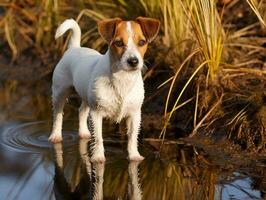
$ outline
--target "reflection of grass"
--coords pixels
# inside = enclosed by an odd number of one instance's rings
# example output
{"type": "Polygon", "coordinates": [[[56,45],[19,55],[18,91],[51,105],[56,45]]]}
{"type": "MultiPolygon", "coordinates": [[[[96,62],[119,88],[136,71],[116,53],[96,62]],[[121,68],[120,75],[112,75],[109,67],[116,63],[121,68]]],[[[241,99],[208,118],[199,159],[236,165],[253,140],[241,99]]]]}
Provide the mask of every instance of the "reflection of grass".
{"type": "Polygon", "coordinates": [[[4,112],[8,115],[4,117],[15,119],[31,120],[34,119],[47,119],[47,114],[49,117],[49,110],[50,112],[49,105],[50,105],[49,98],[44,94],[37,91],[39,90],[43,88],[41,85],[37,86],[37,90],[36,92],[28,88],[34,87],[30,83],[24,85],[19,81],[15,80],[11,80],[3,83],[0,88],[0,96],[1,100],[0,104],[1,110],[6,111],[4,112]]]}
{"type": "MultiPolygon", "coordinates": [[[[207,167],[203,167],[196,163],[197,158],[183,150],[178,150],[178,155],[177,153],[178,160],[161,160],[149,157],[140,164],[139,173],[139,182],[142,198],[143,199],[214,199],[215,189],[215,185],[217,182],[217,169],[211,169],[207,167]]],[[[127,169],[128,162],[126,161],[117,160],[117,162],[112,162],[111,164],[107,164],[105,168],[104,185],[104,197],[114,199],[129,199],[129,189],[129,177],[127,169]]],[[[168,150],[172,153],[177,148],[172,148],[168,150]]]]}
{"type": "Polygon", "coordinates": [[[34,83],[36,84],[22,82],[15,80],[11,80],[9,81],[5,81],[0,87],[0,99],[1,97],[0,105],[1,109],[4,113],[6,118],[10,119],[31,120],[44,119],[48,119],[50,115],[51,110],[49,94],[46,94],[50,91],[45,92],[41,90],[47,90],[47,85],[43,83],[34,83]]]}
{"type": "MultiPolygon", "coordinates": [[[[219,169],[218,168],[214,169],[204,165],[197,157],[193,152],[192,148],[190,149],[177,149],[175,145],[169,146],[166,145],[162,154],[163,159],[162,160],[152,157],[148,157],[140,164],[139,171],[139,179],[140,189],[142,192],[142,199],[214,199],[215,187],[217,181],[219,169]],[[168,157],[170,154],[172,158],[168,157]]],[[[127,199],[128,195],[128,185],[129,179],[127,171],[127,161],[116,160],[118,161],[107,164],[105,168],[104,187],[104,196],[113,199],[127,199]]]]}
{"type": "Polygon", "coordinates": [[[202,168],[192,161],[193,160],[187,152],[183,150],[180,150],[180,156],[177,161],[165,161],[155,160],[151,161],[147,160],[146,165],[143,165],[141,169],[141,177],[143,192],[143,198],[146,199],[150,198],[153,199],[214,199],[215,186],[217,179],[217,172],[208,168],[202,168]]]}
{"type": "MultiPolygon", "coordinates": [[[[213,200],[222,197],[223,189],[223,185],[229,185],[235,181],[233,173],[235,170],[231,161],[226,158],[221,158],[220,152],[212,153],[215,158],[209,156],[205,156],[206,152],[202,153],[201,149],[190,146],[178,145],[173,143],[164,146],[164,149],[161,153],[161,159],[152,156],[148,157],[139,165],[138,174],[129,174],[133,171],[128,170],[130,163],[125,159],[115,155],[107,159],[108,161],[105,165],[103,188],[103,195],[104,199],[131,199],[132,191],[132,175],[135,181],[138,179],[138,184],[135,182],[135,186],[139,186],[138,194],[141,194],[142,199],[166,199],[164,200],[173,199],[196,199],[206,199],[213,200]],[[217,159],[217,153],[219,158],[217,159]]],[[[91,187],[96,184],[97,179],[91,179],[87,181],[81,182],[84,177],[84,168],[82,172],[81,164],[76,153],[72,152],[64,157],[64,173],[58,175],[68,177],[69,186],[73,184],[75,191],[85,191],[89,192],[84,196],[93,196],[91,187]],[[79,190],[75,189],[75,186],[79,188],[79,190]]],[[[239,192],[244,191],[248,196],[252,196],[251,190],[246,190],[242,187],[235,187],[239,192]]],[[[112,144],[113,153],[115,154],[114,144],[112,144]]],[[[146,148],[150,145],[145,145],[146,148]]],[[[238,193],[233,193],[237,196],[238,193]]],[[[212,151],[210,147],[209,151],[212,151]]]]}
{"type": "MultiPolygon", "coordinates": [[[[1,100],[0,103],[0,107],[3,113],[1,117],[14,120],[31,121],[47,119],[50,120],[51,118],[51,111],[50,92],[50,88],[46,81],[40,81],[42,80],[35,81],[31,81],[27,82],[18,80],[10,80],[4,82],[0,84],[0,96],[1,100]]],[[[73,116],[71,112],[77,112],[75,102],[70,102],[66,108],[66,120],[70,114],[73,119],[77,114],[77,113],[73,116]]]]}

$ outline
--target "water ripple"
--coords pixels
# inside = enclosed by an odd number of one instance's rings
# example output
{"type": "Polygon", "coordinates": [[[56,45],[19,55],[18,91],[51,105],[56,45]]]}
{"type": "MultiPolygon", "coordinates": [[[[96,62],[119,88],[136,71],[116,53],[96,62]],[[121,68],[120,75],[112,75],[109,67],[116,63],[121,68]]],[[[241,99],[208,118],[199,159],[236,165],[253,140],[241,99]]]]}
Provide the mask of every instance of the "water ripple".
{"type": "MultiPolygon", "coordinates": [[[[0,140],[1,145],[7,148],[11,148],[13,150],[23,152],[40,153],[46,151],[52,147],[52,144],[48,140],[51,128],[48,122],[42,121],[39,122],[33,122],[16,125],[14,125],[4,130],[0,135],[0,140]]],[[[63,144],[65,147],[74,146],[77,142],[77,133],[70,131],[63,131],[63,144]]]]}

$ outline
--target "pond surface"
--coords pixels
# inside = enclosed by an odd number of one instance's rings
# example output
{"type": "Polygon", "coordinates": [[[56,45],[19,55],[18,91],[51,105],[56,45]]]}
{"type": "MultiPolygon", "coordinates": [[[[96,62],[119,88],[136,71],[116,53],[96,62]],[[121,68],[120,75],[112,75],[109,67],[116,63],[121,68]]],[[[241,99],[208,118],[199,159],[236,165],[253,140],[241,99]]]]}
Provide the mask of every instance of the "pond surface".
{"type": "Polygon", "coordinates": [[[72,125],[78,123],[74,121],[67,121],[64,126],[64,142],[53,145],[47,141],[51,124],[45,121],[30,123],[9,123],[1,125],[0,144],[0,157],[1,161],[0,170],[0,199],[7,200],[27,200],[32,199],[36,200],[63,199],[149,199],[153,200],[170,199],[242,199],[263,199],[264,191],[260,177],[252,176],[241,169],[225,165],[213,164],[212,159],[204,150],[181,141],[173,141],[166,143],[160,154],[158,150],[161,143],[154,139],[142,139],[140,145],[140,153],[145,156],[145,160],[141,162],[131,162],[127,161],[126,142],[126,137],[113,131],[107,131],[104,135],[104,140],[106,160],[105,164],[94,164],[90,162],[90,140],[79,140],[76,131],[72,131],[72,125]]]}

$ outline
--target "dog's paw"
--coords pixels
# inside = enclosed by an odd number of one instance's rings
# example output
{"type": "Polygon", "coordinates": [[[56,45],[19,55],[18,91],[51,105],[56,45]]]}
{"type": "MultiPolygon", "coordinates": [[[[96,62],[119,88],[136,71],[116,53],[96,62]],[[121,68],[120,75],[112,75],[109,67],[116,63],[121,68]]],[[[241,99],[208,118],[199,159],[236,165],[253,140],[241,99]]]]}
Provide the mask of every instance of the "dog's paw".
{"type": "Polygon", "coordinates": [[[79,137],[82,139],[89,139],[91,136],[90,132],[79,132],[79,137]]]}
{"type": "Polygon", "coordinates": [[[138,161],[136,162],[144,160],[144,157],[140,155],[131,155],[130,157],[129,155],[129,160],[132,161],[138,161]]]}
{"type": "Polygon", "coordinates": [[[104,155],[93,155],[91,158],[91,162],[96,163],[104,163],[105,161],[106,160],[104,155]]]}
{"type": "Polygon", "coordinates": [[[60,143],[62,140],[62,136],[57,134],[51,134],[48,140],[53,143],[60,143]]]}

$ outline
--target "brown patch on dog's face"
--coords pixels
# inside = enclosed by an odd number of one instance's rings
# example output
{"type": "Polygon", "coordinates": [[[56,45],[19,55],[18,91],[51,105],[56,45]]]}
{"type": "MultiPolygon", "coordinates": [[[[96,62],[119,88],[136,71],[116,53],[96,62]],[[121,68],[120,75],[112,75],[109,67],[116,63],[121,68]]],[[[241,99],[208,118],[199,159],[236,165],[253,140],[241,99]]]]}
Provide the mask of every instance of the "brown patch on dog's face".
{"type": "Polygon", "coordinates": [[[110,45],[110,48],[114,56],[120,59],[126,50],[127,45],[128,41],[128,33],[126,31],[127,24],[126,21],[122,21],[117,25],[116,34],[115,34],[113,39],[110,45]]]}
{"type": "Polygon", "coordinates": [[[136,46],[142,57],[144,57],[145,54],[148,46],[148,42],[144,35],[144,34],[140,25],[140,24],[134,21],[133,22],[132,20],[131,25],[133,32],[133,40],[136,46]]]}
{"type": "Polygon", "coordinates": [[[127,21],[121,21],[117,26],[116,34],[115,35],[110,47],[116,53],[119,58],[121,58],[129,46],[129,40],[131,36],[134,45],[140,54],[143,59],[145,53],[147,49],[148,43],[142,31],[140,24],[134,21],[129,21],[129,22],[131,26],[131,30],[129,30],[128,23],[127,21]],[[132,33],[129,32],[131,31],[132,33]]]}

